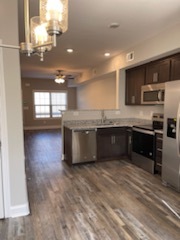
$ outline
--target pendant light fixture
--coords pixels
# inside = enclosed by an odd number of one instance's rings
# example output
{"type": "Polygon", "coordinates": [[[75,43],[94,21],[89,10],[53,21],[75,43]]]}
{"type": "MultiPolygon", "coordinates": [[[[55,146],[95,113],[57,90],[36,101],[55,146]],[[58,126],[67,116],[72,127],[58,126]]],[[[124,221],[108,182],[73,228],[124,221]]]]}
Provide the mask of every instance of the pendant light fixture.
{"type": "Polygon", "coordinates": [[[61,74],[62,71],[60,70],[56,70],[58,71],[58,75],[57,73],[56,77],[54,81],[59,84],[63,84],[65,81],[64,77],[65,79],[65,75],[61,74]]]}
{"type": "Polygon", "coordinates": [[[56,36],[60,35],[65,32],[68,28],[68,0],[39,0],[40,16],[33,17],[29,21],[29,0],[24,0],[24,13],[25,35],[25,42],[20,44],[20,51],[30,57],[32,54],[36,54],[40,56],[40,60],[43,61],[44,57],[44,53],[53,49],[51,48],[56,46],[56,36]]]}

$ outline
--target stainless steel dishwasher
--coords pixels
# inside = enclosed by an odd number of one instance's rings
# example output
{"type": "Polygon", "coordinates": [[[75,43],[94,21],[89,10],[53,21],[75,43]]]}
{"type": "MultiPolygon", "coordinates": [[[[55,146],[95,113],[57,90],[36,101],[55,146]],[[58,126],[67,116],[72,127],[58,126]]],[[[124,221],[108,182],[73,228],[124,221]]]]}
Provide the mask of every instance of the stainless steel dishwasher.
{"type": "Polygon", "coordinates": [[[73,163],[91,162],[96,160],[96,133],[97,129],[88,129],[84,130],[73,130],[72,137],[72,163],[75,164],[73,163]]]}

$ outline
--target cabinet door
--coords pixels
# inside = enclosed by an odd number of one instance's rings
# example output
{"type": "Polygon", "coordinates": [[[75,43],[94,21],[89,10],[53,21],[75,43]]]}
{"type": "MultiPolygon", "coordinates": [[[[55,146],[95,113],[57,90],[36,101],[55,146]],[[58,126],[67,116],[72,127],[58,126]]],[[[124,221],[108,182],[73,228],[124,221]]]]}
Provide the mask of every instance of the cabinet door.
{"type": "Polygon", "coordinates": [[[126,128],[119,128],[113,127],[115,128],[108,128],[98,129],[97,132],[97,157],[98,161],[101,161],[114,159],[118,159],[122,156],[126,155],[127,153],[127,147],[126,132],[126,128]]]}
{"type": "Polygon", "coordinates": [[[112,157],[116,159],[117,158],[121,157],[122,156],[127,156],[127,135],[126,128],[125,128],[121,127],[123,128],[118,128],[116,134],[114,134],[113,139],[114,140],[112,146],[112,157]]]}
{"type": "Polygon", "coordinates": [[[171,73],[170,80],[180,80],[180,54],[178,54],[178,55],[172,58],[171,61],[171,73]]]}
{"type": "Polygon", "coordinates": [[[112,142],[113,140],[111,135],[107,134],[103,133],[105,134],[97,134],[97,159],[98,161],[102,161],[111,159],[112,155],[112,142]]]}
{"type": "Polygon", "coordinates": [[[64,150],[65,158],[64,160],[68,163],[66,164],[72,165],[72,130],[68,129],[69,128],[64,127],[64,150]]]}
{"type": "Polygon", "coordinates": [[[156,83],[166,82],[170,80],[170,59],[164,59],[166,60],[161,60],[150,63],[146,65],[146,73],[145,84],[149,84],[156,83]]]}
{"type": "Polygon", "coordinates": [[[126,130],[127,136],[126,140],[127,138],[126,142],[127,140],[127,155],[130,160],[131,160],[132,148],[132,128],[127,128],[126,130]]]}
{"type": "Polygon", "coordinates": [[[144,85],[145,77],[145,67],[144,65],[142,66],[130,69],[126,71],[126,97],[125,101],[126,105],[140,105],[141,103],[141,86],[144,85]]]}

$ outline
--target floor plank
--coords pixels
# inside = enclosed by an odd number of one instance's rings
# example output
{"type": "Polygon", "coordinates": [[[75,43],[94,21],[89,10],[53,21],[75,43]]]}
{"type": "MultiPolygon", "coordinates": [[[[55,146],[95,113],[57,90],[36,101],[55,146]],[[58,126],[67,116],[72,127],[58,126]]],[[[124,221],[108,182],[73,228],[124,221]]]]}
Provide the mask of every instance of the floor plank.
{"type": "Polygon", "coordinates": [[[180,240],[180,221],[165,205],[161,200],[165,201],[180,215],[180,194],[169,188],[162,185],[160,177],[148,173],[125,160],[79,165],[71,167],[67,166],[65,162],[61,162],[61,135],[60,131],[54,130],[40,131],[25,131],[25,146],[26,168],[28,191],[31,213],[29,216],[12,219],[0,220],[0,240],[108,240],[134,240],[138,239],[147,240],[180,240]]]}

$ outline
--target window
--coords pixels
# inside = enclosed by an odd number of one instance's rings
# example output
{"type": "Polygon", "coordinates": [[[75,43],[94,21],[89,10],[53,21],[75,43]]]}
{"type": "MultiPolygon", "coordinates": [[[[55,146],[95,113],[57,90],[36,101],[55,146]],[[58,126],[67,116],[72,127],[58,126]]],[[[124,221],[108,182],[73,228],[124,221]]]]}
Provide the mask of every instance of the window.
{"type": "Polygon", "coordinates": [[[48,91],[44,92],[43,91],[39,92],[34,92],[34,106],[35,118],[56,118],[61,117],[61,110],[66,110],[67,108],[67,93],[65,92],[56,92],[48,91]]]}

